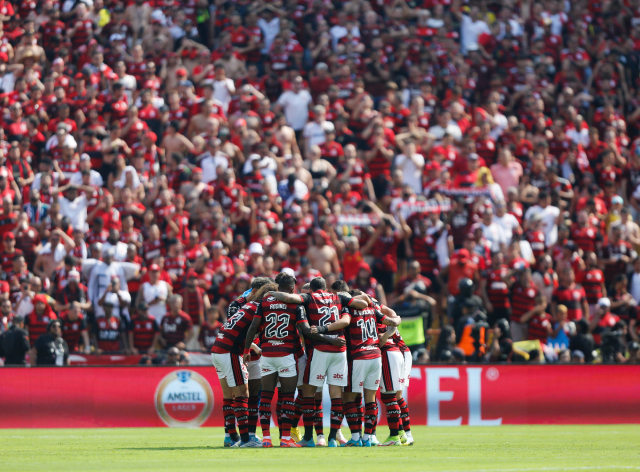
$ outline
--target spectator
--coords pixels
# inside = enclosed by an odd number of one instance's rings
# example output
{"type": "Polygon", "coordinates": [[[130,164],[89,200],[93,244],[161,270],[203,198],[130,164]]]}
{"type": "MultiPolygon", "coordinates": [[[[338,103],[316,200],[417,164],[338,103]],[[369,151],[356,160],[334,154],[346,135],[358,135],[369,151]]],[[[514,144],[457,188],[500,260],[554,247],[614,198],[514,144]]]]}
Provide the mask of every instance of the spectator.
{"type": "Polygon", "coordinates": [[[45,333],[38,337],[30,353],[30,361],[33,366],[69,366],[69,350],[66,342],[62,337],[61,321],[54,319],[48,323],[45,333]]]}
{"type": "Polygon", "coordinates": [[[4,358],[4,365],[16,365],[23,366],[27,364],[25,358],[30,349],[29,337],[27,333],[24,329],[24,318],[17,316],[12,319],[12,326],[6,331],[0,334],[0,357],[4,358]]]}

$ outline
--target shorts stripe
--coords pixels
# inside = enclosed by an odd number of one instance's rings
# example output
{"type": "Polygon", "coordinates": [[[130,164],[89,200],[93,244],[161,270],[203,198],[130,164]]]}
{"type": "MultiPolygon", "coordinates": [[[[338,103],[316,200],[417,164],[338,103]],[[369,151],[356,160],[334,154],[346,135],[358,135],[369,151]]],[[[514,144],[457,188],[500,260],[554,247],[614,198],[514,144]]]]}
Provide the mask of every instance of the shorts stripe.
{"type": "Polygon", "coordinates": [[[386,351],[382,357],[382,374],[385,390],[386,391],[392,391],[393,385],[392,377],[391,373],[389,357],[389,351],[386,351]]]}
{"type": "Polygon", "coordinates": [[[313,357],[314,349],[309,349],[308,353],[308,357],[303,378],[303,384],[309,384],[310,370],[311,362],[313,357]]]}
{"type": "Polygon", "coordinates": [[[240,359],[238,355],[233,354],[229,354],[231,361],[235,384],[237,386],[244,385],[244,377],[240,363],[240,359]]]}

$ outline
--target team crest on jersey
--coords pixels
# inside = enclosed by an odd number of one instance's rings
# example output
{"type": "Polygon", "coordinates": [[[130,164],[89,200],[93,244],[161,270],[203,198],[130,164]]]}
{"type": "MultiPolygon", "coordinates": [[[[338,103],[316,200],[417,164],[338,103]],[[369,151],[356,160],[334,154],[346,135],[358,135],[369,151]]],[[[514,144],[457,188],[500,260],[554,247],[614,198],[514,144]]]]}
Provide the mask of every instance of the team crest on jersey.
{"type": "Polygon", "coordinates": [[[574,301],[575,300],[579,300],[581,297],[580,293],[578,291],[574,291],[572,296],[573,296],[574,301]]]}
{"type": "Polygon", "coordinates": [[[210,385],[206,379],[196,372],[189,370],[177,370],[166,375],[159,383],[155,395],[155,405],[159,416],[169,427],[197,427],[203,424],[211,414],[214,402],[213,393],[210,385]]]}

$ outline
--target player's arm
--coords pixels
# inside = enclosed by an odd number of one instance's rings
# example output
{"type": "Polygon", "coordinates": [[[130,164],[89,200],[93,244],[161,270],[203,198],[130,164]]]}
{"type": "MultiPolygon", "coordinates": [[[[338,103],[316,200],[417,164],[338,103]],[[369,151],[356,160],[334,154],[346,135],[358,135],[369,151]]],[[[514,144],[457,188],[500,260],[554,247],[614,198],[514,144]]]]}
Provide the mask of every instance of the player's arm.
{"type": "Polygon", "coordinates": [[[379,344],[380,346],[384,346],[387,342],[389,338],[393,336],[396,332],[396,328],[395,327],[391,327],[386,330],[387,331],[380,336],[379,337],[379,344]]]}
{"type": "Polygon", "coordinates": [[[375,310],[377,322],[378,322],[387,326],[396,327],[400,325],[401,323],[401,318],[396,316],[394,317],[390,317],[385,315],[381,312],[377,310],[375,310]]]}
{"type": "Polygon", "coordinates": [[[301,335],[309,339],[327,343],[331,344],[338,347],[346,346],[346,342],[344,339],[337,337],[326,336],[322,334],[314,333],[310,330],[312,329],[309,325],[307,321],[298,322],[297,326],[299,331],[301,335]]]}
{"type": "Polygon", "coordinates": [[[301,304],[305,303],[305,298],[301,295],[293,293],[292,294],[283,292],[279,292],[268,292],[265,296],[271,296],[284,303],[301,304]]]}
{"type": "Polygon", "coordinates": [[[349,312],[344,312],[339,320],[334,322],[327,326],[320,326],[316,327],[316,326],[311,327],[311,332],[315,334],[316,333],[322,334],[327,332],[336,331],[347,328],[349,326],[351,319],[349,312]]]}
{"type": "Polygon", "coordinates": [[[243,359],[246,364],[250,361],[251,353],[250,353],[254,339],[259,330],[262,320],[262,306],[260,305],[251,323],[246,336],[245,343],[245,348],[243,354],[243,359]]]}
{"type": "Polygon", "coordinates": [[[339,294],[343,306],[347,306],[350,308],[359,309],[363,309],[372,304],[371,298],[367,294],[358,295],[352,298],[349,298],[344,295],[339,294]]]}

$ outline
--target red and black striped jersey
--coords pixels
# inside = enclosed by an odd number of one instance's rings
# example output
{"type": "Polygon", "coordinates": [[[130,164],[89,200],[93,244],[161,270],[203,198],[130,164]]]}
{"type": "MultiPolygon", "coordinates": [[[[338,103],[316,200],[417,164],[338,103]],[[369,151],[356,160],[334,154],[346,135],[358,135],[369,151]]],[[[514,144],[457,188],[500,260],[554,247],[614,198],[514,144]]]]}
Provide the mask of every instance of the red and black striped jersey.
{"type": "Polygon", "coordinates": [[[551,325],[551,319],[550,315],[546,313],[535,315],[535,316],[529,320],[528,324],[528,328],[527,335],[529,340],[538,340],[541,342],[546,344],[549,336],[548,329],[551,325]]]}
{"type": "Polygon", "coordinates": [[[159,326],[154,316],[149,315],[145,318],[138,316],[133,318],[130,324],[129,331],[133,332],[133,347],[134,347],[141,351],[148,350],[151,346],[156,332],[159,332],[159,326]]]}
{"type": "Polygon", "coordinates": [[[497,269],[488,269],[485,276],[486,278],[486,290],[487,296],[494,308],[510,308],[511,304],[509,298],[509,289],[507,285],[503,280],[507,275],[509,271],[508,267],[504,265],[497,269]]]}
{"type": "Polygon", "coordinates": [[[535,299],[539,292],[538,288],[531,282],[528,287],[524,287],[517,282],[517,283],[513,285],[511,294],[512,314],[511,321],[520,322],[521,317],[527,312],[535,307],[535,299]]]}
{"type": "Polygon", "coordinates": [[[169,313],[163,317],[160,326],[162,335],[166,342],[168,347],[172,346],[185,341],[186,335],[191,329],[193,325],[191,318],[188,314],[181,310],[177,315],[169,313]]]}
{"type": "Polygon", "coordinates": [[[29,339],[32,347],[40,335],[46,334],[48,323],[52,320],[58,319],[55,313],[43,316],[39,319],[34,310],[30,315],[25,317],[25,325],[28,329],[29,333],[29,339]]]}
{"type": "Polygon", "coordinates": [[[377,326],[387,317],[378,310],[373,307],[367,307],[362,310],[349,309],[345,310],[351,315],[351,320],[347,330],[347,335],[350,360],[367,359],[374,359],[382,356],[379,346],[379,342],[377,326]]]}
{"type": "MultiPolygon", "coordinates": [[[[389,337],[387,341],[384,345],[380,345],[380,349],[382,352],[393,351],[401,351],[401,345],[406,346],[400,335],[396,333],[389,337]]],[[[377,323],[377,331],[379,336],[384,334],[388,329],[392,329],[381,323],[377,323]]],[[[378,311],[382,312],[383,305],[374,299],[374,306],[378,311]]]]}
{"type": "MultiPolygon", "coordinates": [[[[346,313],[345,308],[349,306],[351,302],[351,298],[341,294],[335,294],[321,290],[319,290],[311,294],[302,294],[307,315],[310,326],[327,326],[340,319],[343,313],[346,313]]],[[[346,352],[346,346],[340,347],[324,342],[313,340],[313,348],[323,352],[346,352]]],[[[335,336],[339,338],[345,339],[343,330],[339,330],[330,335],[325,334],[325,336],[335,336]]]]}
{"type": "Polygon", "coordinates": [[[120,343],[120,335],[123,330],[124,332],[124,323],[120,318],[112,317],[108,319],[105,317],[99,317],[94,325],[94,329],[98,345],[98,348],[106,352],[111,352],[120,351],[121,348],[120,343]]]}
{"type": "Polygon", "coordinates": [[[409,352],[410,350],[404,341],[402,337],[398,331],[396,330],[395,334],[391,336],[393,340],[398,347],[401,352],[409,352]]]}
{"type": "Polygon", "coordinates": [[[70,352],[76,352],[81,342],[81,333],[87,331],[87,322],[83,315],[80,312],[76,320],[70,320],[68,314],[68,310],[60,314],[60,320],[62,323],[62,337],[67,343],[70,352]]]}
{"type": "Polygon", "coordinates": [[[260,331],[261,329],[261,343],[262,355],[266,357],[282,357],[298,352],[298,347],[296,340],[297,324],[307,322],[305,309],[301,304],[285,303],[273,297],[265,297],[260,304],[255,316],[261,320],[260,331]]]}
{"type": "Polygon", "coordinates": [[[259,306],[256,302],[249,302],[241,307],[236,313],[229,317],[219,332],[216,340],[210,352],[219,354],[230,353],[238,355],[242,355],[244,349],[245,339],[250,325],[254,317],[259,306]]]}
{"type": "Polygon", "coordinates": [[[560,286],[553,292],[552,301],[560,305],[565,305],[568,311],[567,315],[569,320],[574,321],[580,320],[584,316],[589,314],[583,314],[582,303],[585,298],[586,300],[586,294],[584,289],[580,286],[574,284],[572,287],[560,286]]]}
{"type": "Polygon", "coordinates": [[[589,269],[583,275],[581,283],[584,289],[588,303],[591,305],[597,304],[598,300],[603,297],[602,286],[604,282],[604,273],[599,269],[589,269]]]}

